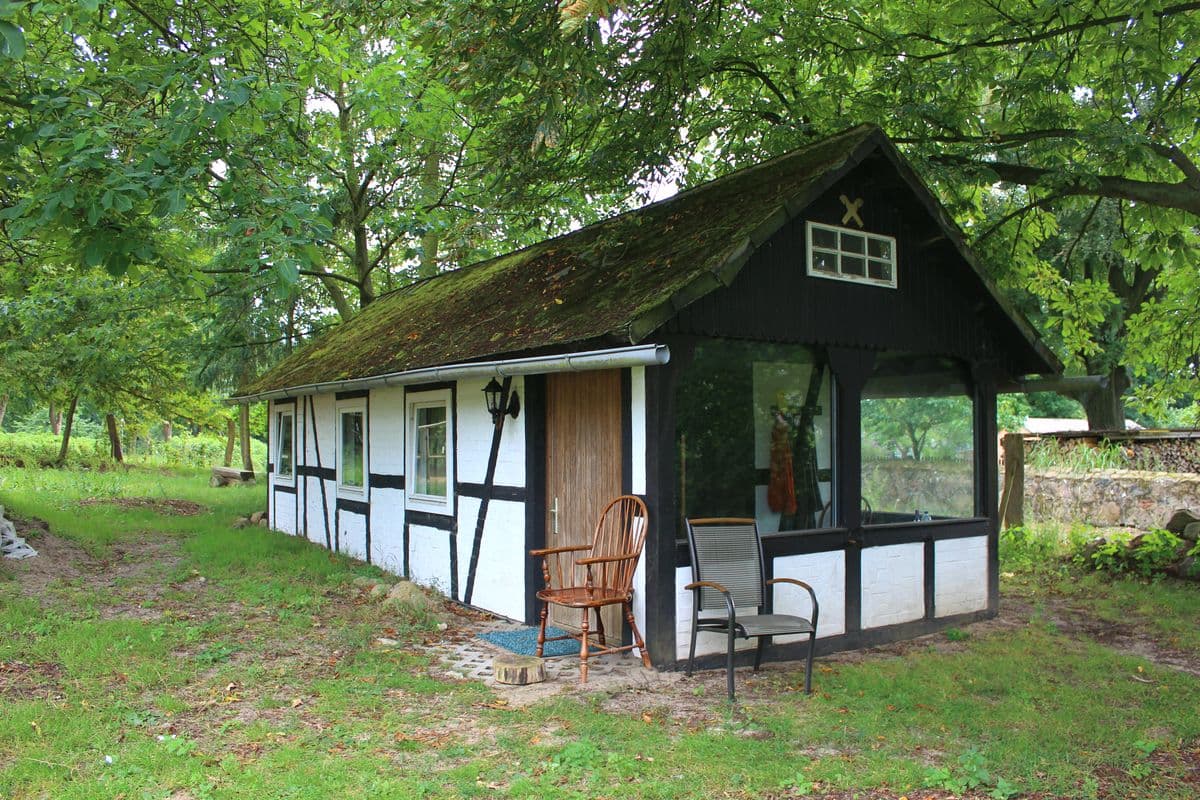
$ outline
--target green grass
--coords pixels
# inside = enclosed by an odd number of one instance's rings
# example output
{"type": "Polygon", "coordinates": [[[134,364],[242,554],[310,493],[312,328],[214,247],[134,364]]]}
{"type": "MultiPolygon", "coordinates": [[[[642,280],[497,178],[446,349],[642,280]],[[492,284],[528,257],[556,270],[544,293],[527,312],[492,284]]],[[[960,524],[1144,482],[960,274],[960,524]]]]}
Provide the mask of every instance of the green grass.
{"type": "Polygon", "coordinates": [[[1197,587],[1083,575],[1048,556],[1060,546],[1038,534],[1005,545],[1005,594],[1034,610],[1016,625],[998,629],[966,628],[898,654],[850,660],[819,659],[813,697],[796,690],[803,675],[785,669],[739,675],[741,703],[731,710],[714,678],[635,695],[570,695],[516,710],[478,683],[444,680],[430,658],[410,646],[431,630],[362,600],[354,578],[379,572],[279,533],[229,527],[235,517],[264,506],[263,487],[209,489],[203,470],[168,474],[156,469],[106,473],[0,468],[0,501],[18,514],[48,519],[54,533],[77,544],[87,567],[49,582],[31,597],[16,579],[0,580],[0,666],[0,749],[0,798],[324,798],[334,796],[539,798],[617,796],[660,798],[817,796],[837,790],[948,788],[958,791],[974,780],[986,793],[1041,792],[1068,798],[1096,797],[1102,788],[1120,797],[1192,798],[1180,757],[1200,746],[1200,679],[1120,652],[1054,623],[1062,603],[1103,621],[1137,622],[1167,648],[1196,647],[1197,587]],[[200,503],[206,511],[190,518],[79,500],[100,497],[176,498],[200,503]],[[373,642],[385,633],[403,646],[383,649],[373,642]]]}

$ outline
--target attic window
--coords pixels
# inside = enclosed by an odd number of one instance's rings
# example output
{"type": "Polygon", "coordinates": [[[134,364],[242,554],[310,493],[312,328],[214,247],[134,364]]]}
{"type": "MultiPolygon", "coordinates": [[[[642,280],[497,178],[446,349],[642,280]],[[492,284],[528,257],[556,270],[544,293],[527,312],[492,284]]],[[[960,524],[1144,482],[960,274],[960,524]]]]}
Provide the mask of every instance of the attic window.
{"type": "Polygon", "coordinates": [[[807,222],[807,275],[862,283],[896,288],[896,247],[894,238],[835,226],[807,222]]]}

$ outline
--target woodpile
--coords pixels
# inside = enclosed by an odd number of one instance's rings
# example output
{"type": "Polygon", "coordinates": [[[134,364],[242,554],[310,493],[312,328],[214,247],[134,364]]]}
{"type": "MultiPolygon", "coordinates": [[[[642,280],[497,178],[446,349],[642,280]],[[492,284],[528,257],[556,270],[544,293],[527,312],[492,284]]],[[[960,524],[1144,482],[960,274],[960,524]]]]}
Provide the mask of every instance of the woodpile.
{"type": "Polygon", "coordinates": [[[1159,471],[1183,473],[1187,472],[1200,473],[1200,439],[1163,439],[1152,441],[1133,443],[1135,455],[1140,449],[1144,458],[1155,465],[1159,471]]]}

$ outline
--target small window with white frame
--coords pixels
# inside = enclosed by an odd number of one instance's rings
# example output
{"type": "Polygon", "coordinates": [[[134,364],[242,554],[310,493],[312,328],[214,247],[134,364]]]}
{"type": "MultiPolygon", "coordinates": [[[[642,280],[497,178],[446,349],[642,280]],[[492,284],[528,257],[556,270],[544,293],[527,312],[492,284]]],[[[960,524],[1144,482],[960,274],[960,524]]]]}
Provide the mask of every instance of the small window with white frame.
{"type": "Polygon", "coordinates": [[[275,463],[275,479],[290,482],[294,480],[295,453],[294,448],[294,413],[291,409],[277,412],[276,419],[274,465],[275,463]]]}
{"type": "Polygon", "coordinates": [[[366,409],[364,401],[348,401],[337,404],[336,455],[336,468],[337,488],[340,494],[363,495],[367,487],[367,460],[366,409]]]}
{"type": "Polygon", "coordinates": [[[408,505],[412,508],[440,513],[450,513],[453,506],[453,469],[454,449],[451,399],[449,389],[409,394],[407,405],[407,427],[408,449],[407,467],[408,505]]]}
{"type": "Polygon", "coordinates": [[[807,221],[807,275],[895,288],[897,284],[896,275],[896,240],[892,237],[807,221]]]}

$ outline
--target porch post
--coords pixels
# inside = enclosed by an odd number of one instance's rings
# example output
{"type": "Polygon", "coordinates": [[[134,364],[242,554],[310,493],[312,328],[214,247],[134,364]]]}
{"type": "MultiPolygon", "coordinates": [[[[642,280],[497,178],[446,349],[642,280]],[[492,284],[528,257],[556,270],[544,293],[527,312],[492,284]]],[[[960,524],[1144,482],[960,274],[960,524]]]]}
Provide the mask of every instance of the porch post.
{"type": "Polygon", "coordinates": [[[845,629],[847,634],[861,630],[861,558],[862,536],[861,501],[861,404],[862,390],[874,367],[875,355],[873,351],[851,348],[832,347],[827,350],[831,370],[835,378],[834,419],[834,518],[837,525],[848,529],[845,553],[845,629]]]}
{"type": "Polygon", "coordinates": [[[999,607],[999,571],[998,536],[1000,525],[999,515],[998,448],[996,373],[996,365],[988,363],[975,364],[973,371],[975,420],[974,427],[976,513],[988,519],[988,611],[997,612],[999,607]]]}

